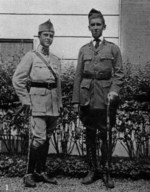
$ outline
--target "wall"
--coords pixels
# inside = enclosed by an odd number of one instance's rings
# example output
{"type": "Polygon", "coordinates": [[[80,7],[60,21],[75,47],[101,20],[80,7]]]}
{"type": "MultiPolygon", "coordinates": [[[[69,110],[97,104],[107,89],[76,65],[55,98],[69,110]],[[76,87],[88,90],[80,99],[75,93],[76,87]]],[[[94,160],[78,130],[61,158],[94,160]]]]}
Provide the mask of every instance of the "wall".
{"type": "Polygon", "coordinates": [[[38,26],[40,23],[44,22],[50,18],[53,23],[56,32],[54,41],[52,47],[51,46],[52,51],[62,59],[66,61],[71,60],[76,61],[79,49],[81,46],[90,41],[91,36],[88,27],[88,18],[87,16],[92,7],[100,10],[105,16],[107,27],[103,35],[109,40],[119,44],[119,0],[81,0],[29,0],[20,0],[22,1],[14,0],[0,0],[0,24],[1,28],[0,33],[0,38],[16,38],[35,39],[35,47],[38,42],[36,36],[37,36],[38,26]]]}
{"type": "Polygon", "coordinates": [[[138,64],[139,63],[144,63],[148,61],[150,61],[150,1],[148,0],[122,0],[121,3],[121,30],[120,34],[121,44],[121,49],[123,54],[123,58],[124,62],[128,61],[132,63],[138,64]]]}

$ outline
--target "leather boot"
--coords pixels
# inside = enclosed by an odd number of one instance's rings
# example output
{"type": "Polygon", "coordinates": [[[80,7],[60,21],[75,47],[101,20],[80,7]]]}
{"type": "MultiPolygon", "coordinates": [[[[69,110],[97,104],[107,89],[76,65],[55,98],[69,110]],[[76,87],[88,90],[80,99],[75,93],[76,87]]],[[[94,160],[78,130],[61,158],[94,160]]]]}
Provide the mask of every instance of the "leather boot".
{"type": "Polygon", "coordinates": [[[56,179],[54,178],[50,178],[47,174],[46,172],[42,172],[41,175],[41,177],[43,182],[57,185],[58,183],[56,179]]]}
{"type": "Polygon", "coordinates": [[[44,182],[53,184],[57,184],[57,180],[55,178],[51,178],[47,175],[46,170],[46,161],[48,153],[49,147],[49,140],[47,139],[45,143],[39,148],[39,153],[36,167],[36,171],[34,175],[36,181],[39,182],[43,181],[44,182]]]}
{"type": "Polygon", "coordinates": [[[114,188],[115,187],[114,182],[110,176],[109,174],[103,173],[102,179],[107,189],[108,188],[114,188]]]}
{"type": "Polygon", "coordinates": [[[25,187],[36,187],[36,186],[33,176],[34,171],[37,157],[37,149],[35,148],[34,147],[32,144],[31,142],[30,149],[28,156],[27,171],[26,175],[24,177],[24,181],[25,187]]]}
{"type": "Polygon", "coordinates": [[[84,178],[83,179],[81,183],[87,185],[93,183],[95,180],[95,172],[93,171],[89,171],[86,177],[84,178]]]}
{"type": "Polygon", "coordinates": [[[107,158],[108,158],[107,155],[107,144],[106,140],[102,140],[102,144],[101,151],[102,155],[101,156],[101,164],[103,171],[102,179],[107,189],[108,188],[114,188],[115,186],[113,181],[112,178],[111,178],[109,173],[108,172],[108,168],[109,170],[108,166],[109,168],[111,163],[111,158],[109,161],[109,165],[106,166],[107,158]]]}
{"type": "Polygon", "coordinates": [[[37,158],[37,151],[38,153],[37,149],[32,146],[32,144],[31,144],[29,153],[28,157],[27,170],[27,174],[33,174],[34,172],[36,162],[37,158]]]}
{"type": "Polygon", "coordinates": [[[31,174],[26,174],[24,177],[24,181],[25,187],[36,187],[36,183],[34,182],[33,175],[31,174]]]}
{"type": "Polygon", "coordinates": [[[86,132],[86,140],[87,154],[87,158],[89,169],[89,171],[86,177],[84,178],[83,179],[81,183],[84,184],[90,184],[94,182],[95,181],[96,171],[97,164],[96,161],[96,141],[95,143],[96,137],[96,132],[95,130],[91,130],[87,129],[86,132]]]}

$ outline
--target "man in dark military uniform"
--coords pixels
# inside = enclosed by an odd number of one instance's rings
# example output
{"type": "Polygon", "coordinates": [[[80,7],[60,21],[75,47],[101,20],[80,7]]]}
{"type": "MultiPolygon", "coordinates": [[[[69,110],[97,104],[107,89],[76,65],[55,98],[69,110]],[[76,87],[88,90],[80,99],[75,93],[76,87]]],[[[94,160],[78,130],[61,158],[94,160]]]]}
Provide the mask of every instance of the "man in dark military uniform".
{"type": "MultiPolygon", "coordinates": [[[[119,91],[123,83],[123,78],[124,76],[122,66],[122,59],[120,51],[117,45],[114,44],[105,40],[102,35],[106,27],[104,18],[101,12],[94,9],[92,9],[88,15],[89,21],[89,29],[91,32],[93,38],[91,42],[85,45],[80,49],[78,57],[78,62],[75,76],[73,94],[73,99],[74,109],[79,112],[80,110],[80,117],[83,124],[86,128],[86,137],[87,153],[89,168],[90,169],[88,175],[83,179],[82,184],[91,184],[94,180],[97,166],[96,161],[96,133],[97,129],[100,130],[101,140],[102,140],[101,153],[101,164],[103,168],[105,167],[107,158],[107,104],[109,100],[112,106],[117,99],[119,95],[119,91]]],[[[114,183],[110,178],[107,182],[104,172],[103,177],[104,183],[110,188],[114,188],[114,183]]],[[[114,120],[113,124],[116,122],[114,120]]]]}
{"type": "Polygon", "coordinates": [[[35,187],[36,185],[35,181],[41,181],[50,183],[57,184],[56,179],[48,177],[45,166],[46,162],[46,158],[48,154],[49,144],[49,140],[53,132],[56,127],[57,121],[62,106],[60,72],[61,67],[59,59],[48,50],[53,41],[54,35],[54,29],[53,25],[50,20],[40,24],[38,33],[40,44],[37,49],[29,52],[23,57],[16,70],[13,77],[13,84],[17,94],[26,111],[30,109],[32,113],[31,118],[31,133],[32,135],[30,145],[29,156],[27,168],[27,172],[24,178],[24,182],[26,187],[35,187]],[[30,89],[28,92],[27,85],[28,79],[30,79],[30,89]]]}

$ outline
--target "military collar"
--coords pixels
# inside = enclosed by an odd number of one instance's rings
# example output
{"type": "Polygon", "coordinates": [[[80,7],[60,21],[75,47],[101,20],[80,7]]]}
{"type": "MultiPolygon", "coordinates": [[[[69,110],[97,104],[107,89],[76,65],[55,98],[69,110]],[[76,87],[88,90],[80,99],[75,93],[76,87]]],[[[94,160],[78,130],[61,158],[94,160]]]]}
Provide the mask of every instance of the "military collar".
{"type": "Polygon", "coordinates": [[[39,45],[37,49],[39,52],[46,56],[49,56],[50,52],[49,54],[49,47],[48,49],[44,47],[41,45],[39,45]]]}

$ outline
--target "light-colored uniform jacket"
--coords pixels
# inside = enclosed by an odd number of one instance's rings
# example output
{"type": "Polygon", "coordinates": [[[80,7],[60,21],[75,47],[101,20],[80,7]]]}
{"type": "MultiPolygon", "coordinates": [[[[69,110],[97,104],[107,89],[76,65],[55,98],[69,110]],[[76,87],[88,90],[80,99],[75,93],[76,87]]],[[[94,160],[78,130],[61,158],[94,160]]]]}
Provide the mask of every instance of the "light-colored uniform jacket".
{"type": "Polygon", "coordinates": [[[81,48],[79,52],[77,68],[76,67],[76,72],[74,84],[73,94],[73,98],[72,102],[80,104],[80,106],[87,106],[89,105],[91,109],[104,109],[106,108],[107,100],[107,96],[108,92],[113,91],[114,91],[119,94],[120,89],[123,83],[124,75],[122,65],[122,59],[121,55],[120,50],[114,43],[109,42],[104,39],[97,50],[95,48],[92,41],[82,47],[81,48]],[[111,75],[107,79],[103,80],[86,78],[83,77],[83,74],[87,74],[88,73],[96,74],[100,75],[102,73],[110,74],[111,75]]]}
{"type": "Polygon", "coordinates": [[[50,90],[46,88],[32,87],[31,87],[29,93],[26,86],[29,79],[34,82],[47,82],[51,83],[55,82],[55,79],[52,73],[48,68],[44,62],[32,51],[28,52],[22,59],[17,68],[13,76],[13,85],[19,98],[22,103],[22,104],[26,104],[31,106],[33,116],[58,116],[60,107],[62,107],[61,85],[60,75],[61,71],[61,67],[60,60],[54,55],[50,53],[50,55],[48,56],[43,55],[41,51],[41,46],[39,46],[37,50],[47,61],[49,64],[53,69],[56,74],[57,78],[57,88],[55,88],[50,90]]]}

